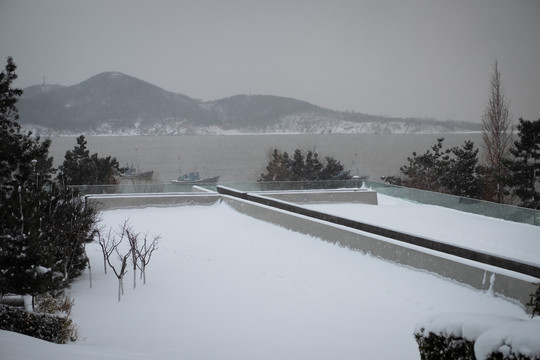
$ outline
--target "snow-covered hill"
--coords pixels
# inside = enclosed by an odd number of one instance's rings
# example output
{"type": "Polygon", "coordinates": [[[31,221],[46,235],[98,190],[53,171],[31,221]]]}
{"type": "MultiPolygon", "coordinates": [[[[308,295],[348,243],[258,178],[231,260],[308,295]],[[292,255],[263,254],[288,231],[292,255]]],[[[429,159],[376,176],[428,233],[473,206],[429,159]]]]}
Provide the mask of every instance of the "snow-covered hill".
{"type": "Polygon", "coordinates": [[[38,85],[27,88],[19,103],[20,122],[25,130],[30,130],[39,135],[77,135],[82,133],[89,135],[176,135],[297,133],[306,134],[374,133],[378,134],[395,133],[440,133],[480,131],[479,125],[474,123],[413,118],[392,118],[352,112],[344,112],[329,110],[295,99],[264,95],[238,95],[219,100],[203,102],[181,94],[175,94],[143,81],[118,72],[109,72],[97,75],[77,85],[65,86],[38,85]]]}

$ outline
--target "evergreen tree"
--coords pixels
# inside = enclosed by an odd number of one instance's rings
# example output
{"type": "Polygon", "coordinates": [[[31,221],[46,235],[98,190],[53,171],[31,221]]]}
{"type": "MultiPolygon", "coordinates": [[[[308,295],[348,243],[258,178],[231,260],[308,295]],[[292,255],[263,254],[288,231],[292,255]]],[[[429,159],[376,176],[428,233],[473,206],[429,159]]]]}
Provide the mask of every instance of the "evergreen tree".
{"type": "Polygon", "coordinates": [[[301,150],[300,149],[296,149],[294,153],[293,158],[291,165],[291,170],[288,181],[300,181],[305,180],[305,169],[304,158],[301,150]]]}
{"type": "Polygon", "coordinates": [[[66,151],[64,163],[59,167],[60,172],[58,178],[63,186],[72,185],[79,185],[86,184],[92,177],[94,170],[91,163],[89,150],[86,148],[87,142],[82,134],[76,139],[77,143],[73,150],[66,151]]]}
{"type": "Polygon", "coordinates": [[[31,188],[19,186],[14,196],[2,197],[1,218],[3,226],[0,241],[0,293],[28,294],[34,296],[61,287],[61,278],[54,268],[56,264],[55,254],[47,237],[47,221],[43,219],[43,210],[47,205],[47,197],[43,197],[41,192],[31,188]]]}
{"type": "Polygon", "coordinates": [[[480,193],[480,182],[478,172],[478,149],[474,149],[474,143],[470,141],[466,141],[462,147],[455,147],[443,150],[443,144],[444,138],[438,138],[436,144],[434,145],[422,155],[413,152],[412,157],[407,157],[408,165],[400,167],[401,177],[388,177],[384,180],[392,184],[414,188],[445,193],[467,197],[478,197],[480,193]]]}
{"type": "Polygon", "coordinates": [[[442,184],[450,194],[464,197],[477,198],[480,196],[480,182],[477,170],[478,164],[478,149],[474,148],[474,143],[470,140],[465,142],[462,147],[455,147],[449,150],[455,157],[448,159],[448,169],[443,172],[443,177],[440,179],[442,184]]]}
{"type": "Polygon", "coordinates": [[[506,163],[511,173],[509,182],[512,187],[513,194],[520,198],[522,206],[535,209],[540,209],[540,193],[538,189],[537,183],[540,172],[540,119],[536,121],[531,121],[520,118],[518,127],[519,135],[519,139],[514,142],[514,146],[509,151],[513,155],[513,159],[508,159],[506,163]]]}
{"type": "Polygon", "coordinates": [[[16,66],[11,57],[8,57],[5,70],[0,73],[0,174],[0,182],[3,191],[11,192],[17,189],[18,184],[36,181],[35,175],[39,174],[43,180],[48,180],[52,172],[52,158],[48,158],[48,151],[50,144],[50,139],[40,143],[40,137],[32,137],[32,133],[22,134],[20,126],[17,121],[19,117],[16,105],[18,99],[22,94],[22,90],[13,88],[12,83],[18,78],[15,72],[16,66]]]}
{"type": "Polygon", "coordinates": [[[346,170],[340,162],[332,157],[325,157],[326,164],[321,170],[319,175],[318,180],[347,180],[351,179],[350,172],[349,170],[346,170]]]}
{"type": "Polygon", "coordinates": [[[301,149],[296,149],[292,160],[286,152],[281,153],[278,149],[274,149],[269,156],[269,161],[266,167],[267,173],[261,175],[258,181],[262,182],[269,181],[306,181],[329,180],[346,180],[351,179],[350,171],[344,169],[343,165],[338,161],[331,157],[325,157],[325,163],[320,162],[318,153],[312,151],[308,151],[305,158],[301,149]]]}
{"type": "Polygon", "coordinates": [[[97,221],[97,212],[95,208],[86,205],[85,199],[77,194],[77,190],[65,189],[58,189],[54,188],[56,195],[47,199],[43,207],[45,211],[41,214],[42,220],[42,242],[48,244],[50,252],[54,253],[54,264],[53,269],[57,274],[61,275],[62,286],[66,286],[70,284],[73,279],[80,275],[87,265],[87,260],[84,248],[85,244],[93,241],[94,234],[97,221]]]}
{"type": "Polygon", "coordinates": [[[448,165],[447,163],[449,159],[447,155],[448,151],[442,151],[442,145],[445,138],[438,138],[436,144],[431,147],[431,150],[427,150],[424,154],[419,155],[415,152],[412,153],[412,157],[407,157],[408,165],[400,166],[401,177],[387,177],[386,181],[393,184],[414,188],[441,192],[442,189],[441,182],[444,172],[448,170],[448,165]]]}
{"type": "Polygon", "coordinates": [[[269,155],[269,161],[266,167],[266,174],[261,174],[259,181],[286,181],[288,176],[289,162],[289,155],[285,152],[281,153],[278,149],[274,149],[269,155]]]}
{"type": "Polygon", "coordinates": [[[58,176],[59,182],[65,186],[74,185],[94,185],[113,184],[117,183],[115,176],[123,170],[116,159],[110,157],[100,158],[97,153],[90,155],[85,137],[82,135],[77,138],[77,144],[73,150],[66,151],[64,162],[59,168],[60,172],[58,176]]]}
{"type": "Polygon", "coordinates": [[[94,209],[85,205],[82,198],[65,190],[59,190],[50,180],[53,173],[52,160],[48,155],[50,140],[40,142],[40,137],[33,137],[31,133],[23,134],[17,121],[18,117],[16,102],[22,91],[12,88],[12,83],[16,78],[16,67],[12,59],[8,58],[5,72],[0,73],[0,164],[0,232],[0,293],[28,294],[34,296],[48,291],[62,289],[86,264],[86,258],[82,259],[79,253],[85,249],[82,244],[90,239],[96,219],[94,209]],[[70,249],[76,249],[68,256],[63,256],[70,249]]]}
{"type": "Polygon", "coordinates": [[[315,180],[319,179],[323,166],[319,160],[316,152],[309,151],[306,155],[305,164],[305,176],[307,180],[315,180]]]}
{"type": "Polygon", "coordinates": [[[41,184],[48,180],[52,172],[52,159],[47,158],[50,141],[41,142],[30,133],[23,134],[17,121],[19,117],[16,105],[18,97],[22,95],[22,90],[11,87],[16,78],[16,66],[12,58],[8,57],[5,70],[0,73],[0,219],[0,231],[0,293],[13,292],[34,295],[53,285],[54,275],[50,269],[51,261],[48,256],[42,256],[45,244],[40,241],[39,216],[35,210],[39,208],[41,197],[37,194],[41,192],[41,184]]]}

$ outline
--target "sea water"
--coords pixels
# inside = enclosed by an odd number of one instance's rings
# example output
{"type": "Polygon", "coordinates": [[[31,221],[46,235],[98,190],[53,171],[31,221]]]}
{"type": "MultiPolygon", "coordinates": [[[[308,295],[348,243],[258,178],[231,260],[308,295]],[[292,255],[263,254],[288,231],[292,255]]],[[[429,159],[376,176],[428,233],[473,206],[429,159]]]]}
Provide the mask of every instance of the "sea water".
{"type": "MultiPolygon", "coordinates": [[[[321,158],[332,157],[339,161],[354,175],[368,176],[371,181],[379,181],[382,176],[398,175],[400,167],[407,164],[407,159],[414,152],[422,155],[436,143],[438,138],[444,137],[443,148],[461,146],[467,140],[472,140],[482,154],[481,133],[461,133],[457,134],[346,134],[301,135],[297,134],[277,135],[228,135],[182,136],[86,136],[87,147],[91,154],[96,153],[101,157],[110,156],[115,157],[122,166],[135,166],[140,172],[154,170],[153,183],[166,183],[182,174],[198,170],[201,177],[220,176],[220,183],[240,181],[245,182],[256,181],[264,171],[271,151],[276,148],[292,155],[295,149],[310,150],[317,152],[321,158]]],[[[76,136],[72,137],[53,137],[49,155],[54,157],[54,166],[57,167],[63,162],[66,150],[72,150],[76,145],[76,136]]]]}

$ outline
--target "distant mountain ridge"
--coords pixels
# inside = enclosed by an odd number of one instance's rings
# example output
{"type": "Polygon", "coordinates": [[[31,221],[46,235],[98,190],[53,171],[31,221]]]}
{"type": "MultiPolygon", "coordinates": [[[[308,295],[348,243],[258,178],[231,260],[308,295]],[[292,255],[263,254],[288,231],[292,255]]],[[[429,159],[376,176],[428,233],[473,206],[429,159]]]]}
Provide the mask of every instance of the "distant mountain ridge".
{"type": "Polygon", "coordinates": [[[26,88],[18,104],[21,125],[37,134],[44,135],[149,135],[216,134],[244,133],[248,134],[277,133],[435,133],[480,131],[480,126],[474,123],[413,118],[393,118],[357,113],[333,111],[296,99],[265,95],[237,95],[218,100],[205,102],[165,90],[139,79],[117,72],[104,72],[73,86],[49,85],[36,85],[26,88]]]}

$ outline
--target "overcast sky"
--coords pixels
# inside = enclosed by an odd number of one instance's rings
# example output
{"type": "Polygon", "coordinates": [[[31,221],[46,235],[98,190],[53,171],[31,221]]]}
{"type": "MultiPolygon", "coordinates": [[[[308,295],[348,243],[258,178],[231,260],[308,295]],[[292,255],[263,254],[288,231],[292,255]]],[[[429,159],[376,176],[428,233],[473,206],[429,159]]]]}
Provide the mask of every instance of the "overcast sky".
{"type": "Polygon", "coordinates": [[[295,98],[335,110],[349,110],[377,115],[479,121],[486,103],[493,64],[497,59],[514,120],[523,117],[530,120],[540,119],[540,0],[354,0],[350,1],[246,0],[141,1],[101,0],[0,0],[0,55],[4,69],[6,56],[12,56],[18,66],[18,88],[43,83],[73,85],[104,71],[119,71],[146,81],[168,90],[203,100],[213,100],[239,94],[266,94],[295,98]]]}

